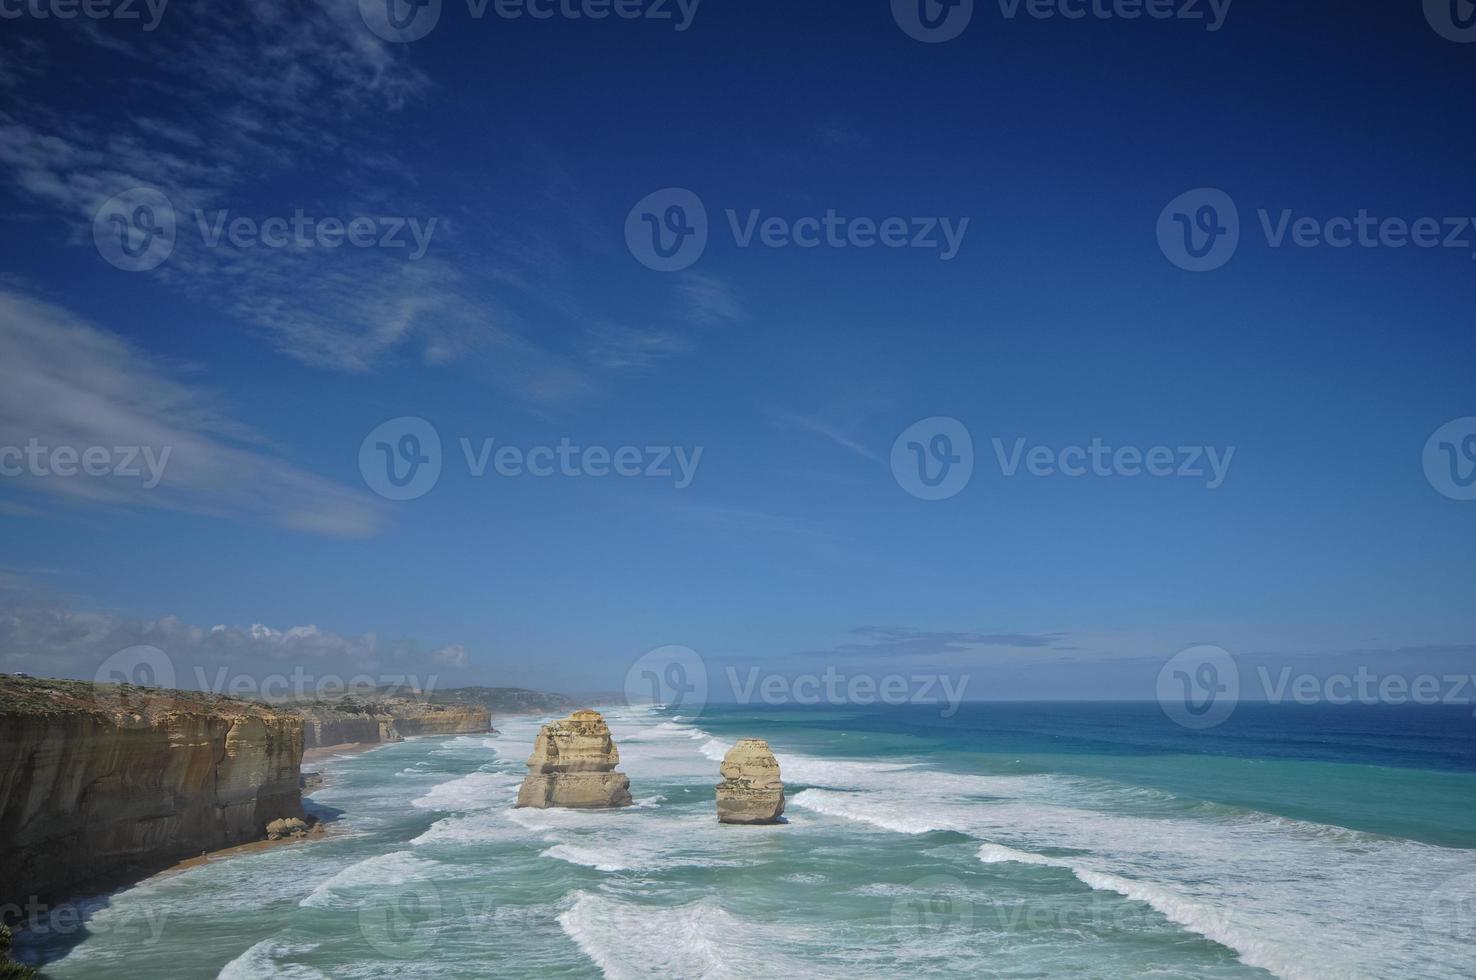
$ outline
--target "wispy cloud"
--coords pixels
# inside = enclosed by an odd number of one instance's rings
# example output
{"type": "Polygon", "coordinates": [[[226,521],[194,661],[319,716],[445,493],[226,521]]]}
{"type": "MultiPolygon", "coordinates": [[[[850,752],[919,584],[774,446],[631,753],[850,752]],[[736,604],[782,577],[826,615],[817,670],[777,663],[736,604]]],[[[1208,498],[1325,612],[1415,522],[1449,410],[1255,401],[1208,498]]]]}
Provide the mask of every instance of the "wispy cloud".
{"type": "Polygon", "coordinates": [[[767,413],[773,420],[785,426],[818,436],[865,459],[877,462],[883,462],[882,456],[836,425],[819,417],[770,408],[767,413]]]}
{"type": "Polygon", "coordinates": [[[246,4],[175,0],[169,11],[169,57],[158,57],[157,39],[85,25],[48,43],[78,46],[76,52],[25,44],[0,79],[28,102],[26,115],[0,113],[0,186],[8,183],[19,205],[14,217],[38,232],[61,226],[67,243],[91,251],[93,216],[115,194],[145,186],[164,194],[176,214],[178,233],[168,262],[141,276],[217,310],[285,355],[317,368],[363,374],[408,354],[435,368],[458,361],[540,405],[578,399],[604,389],[606,381],[644,374],[693,349],[697,326],[736,321],[745,315],[732,286],[715,276],[695,274],[660,283],[667,323],[633,322],[584,297],[589,278],[574,259],[616,247],[618,228],[555,151],[529,132],[499,132],[500,164],[516,178],[461,190],[453,200],[437,199],[417,169],[430,164],[406,155],[397,125],[433,94],[433,85],[405,46],[386,44],[364,28],[356,0],[255,0],[246,4]],[[227,239],[208,244],[200,226],[217,216],[290,219],[301,205],[316,219],[403,218],[438,222],[425,257],[411,262],[409,249],[316,246],[236,247],[227,239]],[[90,57],[131,79],[96,110],[53,111],[45,94],[72,57],[90,57]]]}
{"type": "Polygon", "coordinates": [[[734,287],[724,279],[711,274],[686,272],[677,281],[676,288],[679,298],[679,315],[698,323],[716,323],[743,320],[746,315],[737,298],[734,287]]]}
{"type": "Polygon", "coordinates": [[[267,523],[329,535],[361,536],[373,533],[381,522],[382,509],[370,496],[311,473],[274,454],[253,430],[231,418],[211,392],[181,380],[173,370],[152,360],[131,345],[60,308],[0,290],[0,410],[0,447],[70,447],[78,454],[93,446],[110,450],[137,446],[143,460],[162,461],[155,486],[144,472],[137,479],[122,475],[88,475],[73,468],[72,476],[36,472],[17,457],[7,458],[7,467],[20,473],[0,478],[0,485],[96,505],[164,508],[267,523]]]}
{"type": "Polygon", "coordinates": [[[898,626],[864,626],[849,631],[856,640],[839,644],[827,651],[812,651],[811,655],[833,656],[848,659],[872,659],[895,660],[926,658],[953,660],[966,656],[978,656],[1003,649],[1010,650],[1060,651],[1070,635],[1064,632],[1026,633],[930,630],[898,626]]]}

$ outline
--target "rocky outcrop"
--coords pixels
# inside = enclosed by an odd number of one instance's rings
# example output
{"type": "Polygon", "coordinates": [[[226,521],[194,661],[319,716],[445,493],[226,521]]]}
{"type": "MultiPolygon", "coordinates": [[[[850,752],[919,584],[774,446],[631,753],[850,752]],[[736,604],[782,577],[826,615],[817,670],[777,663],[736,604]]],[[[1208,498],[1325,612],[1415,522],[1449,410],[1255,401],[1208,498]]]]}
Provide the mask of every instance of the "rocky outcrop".
{"type": "Polygon", "coordinates": [[[719,770],[724,780],[715,788],[719,822],[734,824],[762,824],[777,823],[784,810],[785,797],[778,763],[766,740],[742,739],[725,754],[719,770]]]}
{"type": "Polygon", "coordinates": [[[304,819],[299,787],[303,732],[300,716],[258,703],[205,694],[116,685],[6,677],[0,682],[0,906],[59,898],[83,888],[156,870],[184,857],[260,839],[274,819],[304,819]]]}
{"type": "Polygon", "coordinates": [[[390,697],[368,696],[363,698],[347,697],[340,699],[293,706],[303,720],[305,747],[309,749],[348,744],[394,742],[410,736],[456,734],[491,730],[490,713],[485,707],[467,703],[435,704],[416,697],[390,697]]]}
{"type": "Polygon", "coordinates": [[[268,840],[280,840],[288,838],[305,838],[313,828],[307,821],[296,818],[283,818],[269,822],[266,827],[266,835],[268,840]]]}
{"type": "Polygon", "coordinates": [[[526,762],[530,771],[519,791],[516,807],[552,807],[589,808],[621,807],[632,804],[628,776],[614,771],[619,762],[619,756],[604,718],[596,710],[575,710],[568,718],[545,724],[537,737],[532,756],[526,762]]]}

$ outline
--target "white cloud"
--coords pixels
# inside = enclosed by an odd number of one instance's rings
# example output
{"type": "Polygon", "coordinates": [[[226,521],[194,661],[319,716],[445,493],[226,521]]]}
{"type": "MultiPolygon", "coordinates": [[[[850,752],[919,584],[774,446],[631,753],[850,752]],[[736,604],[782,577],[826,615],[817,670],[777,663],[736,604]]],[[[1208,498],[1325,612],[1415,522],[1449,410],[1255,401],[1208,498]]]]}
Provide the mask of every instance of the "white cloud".
{"type": "Polygon", "coordinates": [[[768,414],[776,421],[821,437],[865,459],[878,462],[882,461],[881,455],[865,445],[839,427],[821,418],[773,409],[768,414]]]}
{"type": "MultiPolygon", "coordinates": [[[[127,343],[60,308],[0,290],[0,410],[0,446],[24,449],[33,441],[43,448],[140,447],[134,466],[141,475],[60,475],[35,472],[26,461],[9,455],[6,467],[20,474],[0,477],[0,486],[19,486],[31,492],[108,505],[165,508],[261,522],[330,535],[361,536],[374,532],[380,524],[382,508],[371,496],[308,472],[270,452],[253,431],[230,418],[211,393],[183,381],[127,343]],[[162,461],[157,485],[150,486],[146,460],[162,461]]],[[[122,465],[122,453],[112,452],[110,461],[122,465]]]]}
{"type": "MultiPolygon", "coordinates": [[[[133,619],[106,613],[77,611],[60,602],[15,602],[0,606],[0,663],[6,671],[22,671],[39,675],[93,679],[117,662],[115,656],[136,647],[151,647],[163,652],[177,687],[188,689],[228,689],[229,680],[263,682],[265,678],[305,674],[309,688],[328,674],[346,680],[352,676],[390,677],[414,673],[422,684],[440,668],[463,668],[471,661],[461,645],[446,646],[427,653],[412,639],[385,642],[372,632],[355,635],[342,634],[309,625],[278,629],[263,625],[199,627],[171,615],[150,620],[133,619]]],[[[249,683],[240,691],[254,693],[249,683]]]]}

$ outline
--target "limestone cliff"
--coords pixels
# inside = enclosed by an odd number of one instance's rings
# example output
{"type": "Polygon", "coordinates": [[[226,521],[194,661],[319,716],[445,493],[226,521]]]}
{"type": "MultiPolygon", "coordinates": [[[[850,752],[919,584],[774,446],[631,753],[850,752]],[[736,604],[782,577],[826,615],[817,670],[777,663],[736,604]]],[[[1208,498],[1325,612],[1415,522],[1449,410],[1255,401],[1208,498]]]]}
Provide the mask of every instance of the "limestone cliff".
{"type": "Polygon", "coordinates": [[[300,716],[258,703],[211,695],[139,687],[0,677],[0,869],[0,905],[23,905],[32,897],[45,902],[100,882],[155,870],[183,857],[263,838],[271,820],[304,817],[299,790],[302,729],[300,716]]]}
{"type": "Polygon", "coordinates": [[[519,791],[516,807],[552,807],[594,808],[627,806],[632,802],[627,775],[614,771],[619,762],[619,755],[603,717],[596,711],[581,709],[573,712],[569,718],[545,724],[537,737],[532,755],[527,762],[530,771],[519,791]]]}
{"type": "Polygon", "coordinates": [[[749,738],[738,741],[725,755],[719,770],[724,780],[716,788],[718,818],[721,823],[744,824],[776,823],[783,812],[785,800],[778,762],[765,740],[749,738]]]}
{"type": "Polygon", "coordinates": [[[360,698],[352,697],[293,706],[304,722],[305,747],[310,748],[357,743],[394,742],[410,736],[452,734],[487,731],[491,728],[490,714],[486,708],[472,704],[435,704],[417,697],[387,697],[375,695],[360,698]]]}

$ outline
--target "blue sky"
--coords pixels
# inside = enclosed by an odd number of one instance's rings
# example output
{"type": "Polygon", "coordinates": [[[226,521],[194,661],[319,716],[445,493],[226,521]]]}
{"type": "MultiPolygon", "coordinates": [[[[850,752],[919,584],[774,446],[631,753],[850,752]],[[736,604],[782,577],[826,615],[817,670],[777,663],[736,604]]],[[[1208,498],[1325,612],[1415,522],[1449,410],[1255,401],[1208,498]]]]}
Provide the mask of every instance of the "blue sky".
{"type": "Polygon", "coordinates": [[[908,38],[885,3],[700,4],[685,31],[661,21],[477,18],[448,0],[434,32],[408,45],[380,40],[348,2],[210,4],[171,0],[153,31],[123,20],[7,19],[0,42],[1,322],[0,444],[173,446],[160,486],[29,473],[0,478],[4,546],[0,660],[9,669],[88,676],[116,648],[151,641],[182,662],[226,662],[245,672],[302,660],[317,670],[408,664],[448,679],[583,691],[616,689],[643,650],[681,643],[720,663],[970,671],[973,697],[1151,697],[1156,665],[1186,645],[1217,642],[1239,655],[1442,671],[1472,665],[1475,503],[1440,494],[1421,469],[1425,443],[1442,425],[1474,414],[1473,248],[1271,247],[1258,216],[1476,216],[1466,91],[1476,47],[1442,38],[1415,2],[1351,14],[1311,6],[1234,3],[1217,31],[1191,20],[1037,19],[980,2],[962,35],[939,44],[908,38]],[[703,449],[690,487],[659,478],[471,476],[458,442],[703,449]],[[927,248],[739,247],[725,212],[969,221],[955,257],[927,248]],[[1225,479],[1003,475],[991,441],[1032,446],[1235,447],[1225,479]],[[396,249],[209,246],[194,215],[289,219],[299,210],[316,217],[436,220],[423,258],[396,249]],[[365,484],[359,447],[376,425],[405,415],[429,420],[445,448],[440,480],[418,500],[386,501],[365,484]],[[1221,188],[1239,208],[1241,245],[1221,269],[1188,273],[1159,250],[1154,223],[1177,194],[1221,188]],[[930,502],[908,494],[888,463],[899,432],[935,415],[960,420],[974,441],[974,476],[957,496],[930,502]],[[695,192],[710,217],[706,251],[680,272],[647,269],[625,246],[626,217],[641,198],[674,186],[695,192]],[[164,194],[179,219],[174,252],[149,272],[114,268],[94,245],[93,220],[111,196],[143,186],[164,194]]]}

